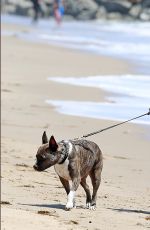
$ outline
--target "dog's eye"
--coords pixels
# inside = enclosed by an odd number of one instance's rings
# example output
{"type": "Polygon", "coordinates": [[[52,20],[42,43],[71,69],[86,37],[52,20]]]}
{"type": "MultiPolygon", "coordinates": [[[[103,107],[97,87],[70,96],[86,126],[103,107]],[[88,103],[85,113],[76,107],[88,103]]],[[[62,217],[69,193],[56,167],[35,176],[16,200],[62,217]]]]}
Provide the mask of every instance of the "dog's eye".
{"type": "Polygon", "coordinates": [[[40,161],[44,160],[46,157],[45,155],[37,155],[37,160],[40,161]]]}

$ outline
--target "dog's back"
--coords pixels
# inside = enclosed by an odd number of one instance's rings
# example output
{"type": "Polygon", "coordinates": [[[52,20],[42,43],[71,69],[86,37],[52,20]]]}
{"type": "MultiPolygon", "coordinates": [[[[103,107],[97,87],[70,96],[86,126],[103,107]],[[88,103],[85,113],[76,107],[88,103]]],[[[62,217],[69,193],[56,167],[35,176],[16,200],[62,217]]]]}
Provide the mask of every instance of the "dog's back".
{"type": "Polygon", "coordinates": [[[80,169],[80,174],[81,178],[85,177],[85,176],[90,174],[90,172],[96,168],[99,168],[100,172],[102,170],[103,164],[102,152],[97,144],[91,141],[83,139],[78,139],[76,140],[72,140],[71,142],[73,146],[73,149],[68,158],[70,161],[71,163],[71,159],[76,159],[78,166],[80,169]]]}

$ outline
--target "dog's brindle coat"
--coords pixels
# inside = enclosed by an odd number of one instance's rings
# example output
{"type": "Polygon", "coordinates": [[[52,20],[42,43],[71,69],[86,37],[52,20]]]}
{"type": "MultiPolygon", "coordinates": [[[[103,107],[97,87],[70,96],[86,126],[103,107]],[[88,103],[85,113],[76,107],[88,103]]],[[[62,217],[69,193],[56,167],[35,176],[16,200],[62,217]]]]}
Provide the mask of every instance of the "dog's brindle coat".
{"type": "Polygon", "coordinates": [[[86,193],[86,206],[87,208],[95,210],[96,206],[96,197],[98,189],[100,185],[101,179],[101,175],[103,164],[102,152],[101,151],[96,143],[83,139],[72,140],[66,141],[56,142],[55,138],[52,135],[49,141],[44,131],[42,138],[42,144],[39,148],[36,155],[37,161],[35,165],[33,166],[36,171],[42,171],[54,165],[56,173],[58,174],[59,178],[65,189],[68,197],[67,202],[65,209],[69,210],[75,206],[75,192],[80,184],[84,189],[86,193]],[[93,187],[93,191],[92,198],[90,192],[89,187],[86,182],[86,179],[89,174],[93,187]],[[70,187],[69,181],[72,182],[70,187]]]}

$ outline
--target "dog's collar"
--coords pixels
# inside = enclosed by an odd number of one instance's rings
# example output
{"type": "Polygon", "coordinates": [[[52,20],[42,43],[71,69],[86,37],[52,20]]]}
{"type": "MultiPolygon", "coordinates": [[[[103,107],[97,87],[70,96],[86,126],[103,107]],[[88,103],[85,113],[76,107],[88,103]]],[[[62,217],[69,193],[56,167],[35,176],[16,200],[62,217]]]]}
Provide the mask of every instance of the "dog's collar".
{"type": "Polygon", "coordinates": [[[66,141],[62,141],[64,148],[62,152],[63,159],[57,164],[63,164],[67,158],[69,154],[69,146],[67,142],[66,141]]]}

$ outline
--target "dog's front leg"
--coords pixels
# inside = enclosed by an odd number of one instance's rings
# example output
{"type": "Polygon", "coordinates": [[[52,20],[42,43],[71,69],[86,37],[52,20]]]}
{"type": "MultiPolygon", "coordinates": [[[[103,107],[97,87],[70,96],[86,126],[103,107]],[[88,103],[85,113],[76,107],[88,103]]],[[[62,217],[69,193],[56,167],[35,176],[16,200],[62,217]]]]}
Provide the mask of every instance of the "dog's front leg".
{"type": "Polygon", "coordinates": [[[64,187],[67,194],[68,195],[70,191],[70,188],[69,181],[59,176],[59,178],[63,186],[64,187]]]}
{"type": "Polygon", "coordinates": [[[80,183],[80,178],[79,177],[72,180],[72,185],[69,193],[67,199],[67,203],[65,209],[68,210],[73,209],[71,208],[75,207],[75,192],[77,189],[80,183]]]}

